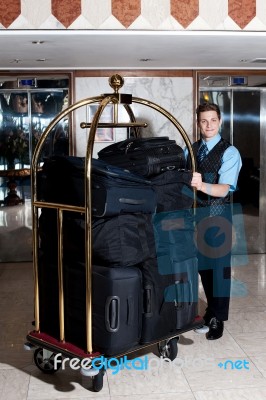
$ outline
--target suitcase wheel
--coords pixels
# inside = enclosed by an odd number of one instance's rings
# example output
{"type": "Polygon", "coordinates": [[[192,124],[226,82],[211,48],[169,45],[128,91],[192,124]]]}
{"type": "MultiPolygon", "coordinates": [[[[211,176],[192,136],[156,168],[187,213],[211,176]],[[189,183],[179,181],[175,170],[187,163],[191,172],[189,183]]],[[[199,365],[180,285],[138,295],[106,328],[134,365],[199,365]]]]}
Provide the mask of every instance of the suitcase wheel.
{"type": "Polygon", "coordinates": [[[103,387],[103,380],[104,372],[103,370],[99,370],[99,373],[96,375],[92,376],[92,388],[94,392],[99,392],[103,387]]]}
{"type": "Polygon", "coordinates": [[[58,356],[57,358],[57,362],[55,367],[54,358],[56,354],[48,350],[41,348],[37,348],[34,352],[34,361],[37,367],[44,373],[48,374],[52,374],[59,370],[62,364],[62,357],[60,361],[58,356]]]}
{"type": "Polygon", "coordinates": [[[171,338],[173,339],[163,341],[158,343],[158,350],[161,357],[170,359],[172,361],[175,359],[178,353],[178,339],[180,338],[171,338]]]}

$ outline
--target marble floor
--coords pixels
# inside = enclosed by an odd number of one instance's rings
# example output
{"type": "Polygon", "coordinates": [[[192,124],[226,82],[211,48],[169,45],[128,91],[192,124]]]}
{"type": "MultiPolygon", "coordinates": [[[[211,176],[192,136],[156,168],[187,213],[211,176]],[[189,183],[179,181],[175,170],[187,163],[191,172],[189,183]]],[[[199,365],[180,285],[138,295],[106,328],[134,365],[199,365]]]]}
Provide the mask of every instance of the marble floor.
{"type": "MultiPolygon", "coordinates": [[[[155,345],[141,351],[151,360],[147,370],[123,370],[116,374],[110,368],[105,375],[103,389],[97,393],[91,391],[91,379],[83,376],[78,370],[73,370],[68,367],[51,375],[44,374],[36,366],[33,359],[33,352],[24,350],[27,331],[32,330],[33,310],[33,275],[31,262],[13,263],[0,263],[0,400],[49,400],[66,399],[79,400],[90,399],[113,400],[175,400],[230,400],[265,400],[266,394],[266,255],[250,255],[245,265],[233,267],[232,297],[229,321],[225,323],[224,337],[216,341],[207,341],[204,334],[196,334],[193,330],[180,335],[177,358],[174,363],[167,363],[158,364],[155,345]]],[[[201,312],[205,309],[204,297],[201,293],[199,307],[201,312]]]]}

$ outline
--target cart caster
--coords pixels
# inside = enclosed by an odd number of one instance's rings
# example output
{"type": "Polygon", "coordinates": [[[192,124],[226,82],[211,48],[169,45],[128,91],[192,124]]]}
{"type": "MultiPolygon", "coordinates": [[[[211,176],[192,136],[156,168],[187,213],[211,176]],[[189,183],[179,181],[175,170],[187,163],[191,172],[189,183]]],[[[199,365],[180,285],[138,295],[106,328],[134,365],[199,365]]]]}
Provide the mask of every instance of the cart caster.
{"type": "Polygon", "coordinates": [[[24,350],[30,351],[35,349],[35,347],[32,343],[28,342],[24,343],[24,350]]]}
{"type": "Polygon", "coordinates": [[[90,369],[85,368],[81,368],[80,373],[81,371],[81,374],[87,377],[90,377],[91,379],[92,384],[91,387],[94,392],[98,392],[102,389],[103,385],[103,378],[105,371],[104,369],[100,369],[88,368],[90,369]]]}
{"type": "Polygon", "coordinates": [[[103,370],[99,370],[99,373],[93,376],[92,377],[92,388],[94,392],[98,392],[102,390],[103,386],[103,382],[104,372],[103,370]]]}
{"type": "Polygon", "coordinates": [[[54,362],[54,357],[57,354],[42,348],[37,348],[34,352],[34,360],[37,367],[44,373],[48,374],[52,374],[59,370],[62,364],[62,359],[61,357],[57,357],[57,361],[56,368],[54,362]]]}
{"type": "Polygon", "coordinates": [[[175,359],[178,353],[178,342],[179,338],[171,338],[173,339],[163,341],[158,343],[158,349],[160,356],[164,358],[168,358],[172,361],[175,359]]]}

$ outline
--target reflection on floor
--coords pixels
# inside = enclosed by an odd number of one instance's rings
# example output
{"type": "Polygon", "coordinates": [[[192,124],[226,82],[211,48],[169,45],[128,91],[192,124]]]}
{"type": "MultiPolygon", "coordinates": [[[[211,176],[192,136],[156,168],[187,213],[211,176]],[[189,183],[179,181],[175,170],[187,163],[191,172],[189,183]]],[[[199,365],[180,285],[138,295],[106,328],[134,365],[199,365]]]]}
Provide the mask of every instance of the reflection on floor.
{"type": "MultiPolygon", "coordinates": [[[[144,371],[124,369],[115,375],[109,369],[105,375],[103,388],[98,394],[89,390],[91,380],[82,376],[79,371],[67,369],[59,371],[53,375],[47,375],[38,370],[33,360],[33,352],[23,350],[26,334],[32,328],[33,310],[33,276],[31,263],[0,263],[0,302],[1,306],[0,321],[1,330],[0,351],[0,400],[30,400],[81,399],[124,400],[210,400],[214,399],[225,400],[237,400],[244,399],[265,400],[266,394],[266,255],[250,255],[247,265],[234,266],[230,316],[229,321],[225,323],[225,332],[223,337],[216,341],[207,341],[204,336],[191,331],[181,335],[178,347],[179,351],[176,364],[163,364],[159,367],[144,371]]],[[[149,358],[158,359],[154,347],[145,350],[149,358]]],[[[201,294],[200,311],[204,311],[204,298],[201,294]]]]}
{"type": "MultiPolygon", "coordinates": [[[[17,187],[17,193],[20,198],[23,199],[24,203],[13,206],[4,206],[0,207],[0,262],[17,262],[32,261],[32,221],[31,210],[30,189],[30,185],[18,186],[17,187]]],[[[3,201],[8,194],[8,189],[4,183],[0,188],[0,200],[3,201]]]]}

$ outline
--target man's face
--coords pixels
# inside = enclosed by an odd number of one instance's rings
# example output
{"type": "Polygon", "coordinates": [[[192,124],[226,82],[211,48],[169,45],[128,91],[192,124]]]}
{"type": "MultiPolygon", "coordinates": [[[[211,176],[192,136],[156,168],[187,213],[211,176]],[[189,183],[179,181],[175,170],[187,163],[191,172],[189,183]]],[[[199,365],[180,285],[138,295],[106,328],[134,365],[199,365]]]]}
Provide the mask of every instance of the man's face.
{"type": "Polygon", "coordinates": [[[209,140],[218,134],[221,123],[221,120],[219,120],[218,116],[216,111],[204,111],[199,114],[199,116],[198,125],[203,138],[207,141],[209,140]]]}

